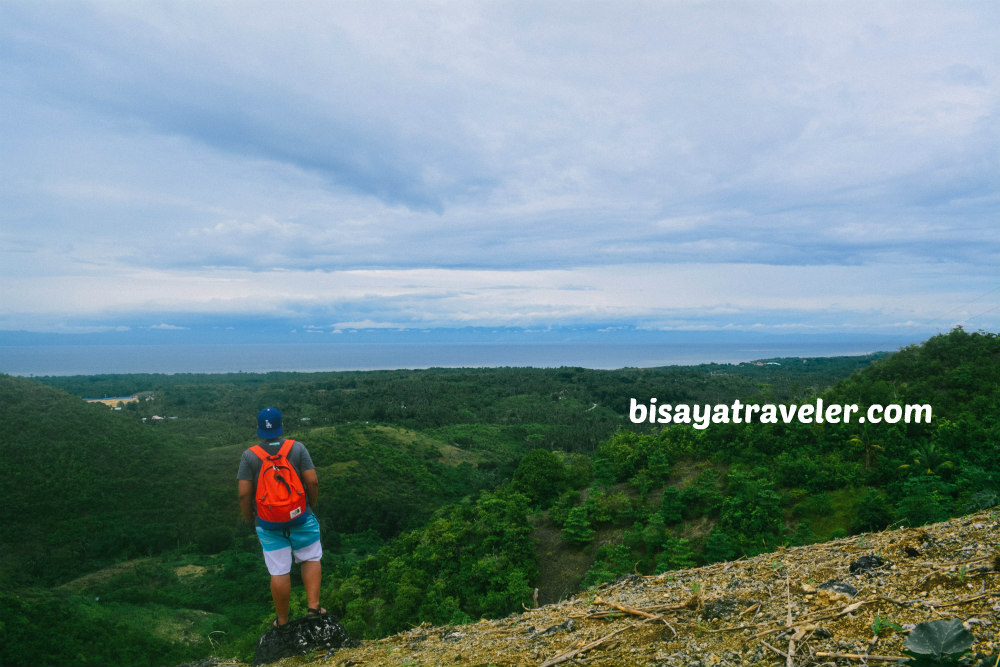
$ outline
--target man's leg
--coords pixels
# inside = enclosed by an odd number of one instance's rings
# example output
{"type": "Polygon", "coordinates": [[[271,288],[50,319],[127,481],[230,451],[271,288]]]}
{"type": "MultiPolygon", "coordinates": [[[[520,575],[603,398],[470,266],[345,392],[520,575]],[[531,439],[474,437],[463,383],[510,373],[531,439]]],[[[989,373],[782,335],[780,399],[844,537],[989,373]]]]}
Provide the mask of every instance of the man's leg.
{"type": "Polygon", "coordinates": [[[313,561],[305,561],[301,563],[301,576],[307,596],[308,604],[309,609],[320,609],[321,569],[321,563],[318,559],[313,561]]]}
{"type": "Polygon", "coordinates": [[[273,600],[277,615],[277,622],[280,626],[289,622],[289,604],[291,589],[291,578],[290,573],[282,575],[272,575],[270,587],[273,600]]]}
{"type": "Polygon", "coordinates": [[[290,572],[293,558],[292,551],[287,539],[279,532],[271,531],[258,527],[256,532],[263,548],[263,554],[266,565],[271,577],[270,586],[272,597],[277,615],[277,624],[283,625],[289,622],[289,606],[291,590],[291,581],[290,572]]]}
{"type": "Polygon", "coordinates": [[[315,515],[311,514],[303,524],[294,528],[291,533],[291,538],[295,560],[301,564],[301,577],[306,591],[309,609],[323,611],[320,604],[322,543],[320,537],[320,527],[315,515]]]}

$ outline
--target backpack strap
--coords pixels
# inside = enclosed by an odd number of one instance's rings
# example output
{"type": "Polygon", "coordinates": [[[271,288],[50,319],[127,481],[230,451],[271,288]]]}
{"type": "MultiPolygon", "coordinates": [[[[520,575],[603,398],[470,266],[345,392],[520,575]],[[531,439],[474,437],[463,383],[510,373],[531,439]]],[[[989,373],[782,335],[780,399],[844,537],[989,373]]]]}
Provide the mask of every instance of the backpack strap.
{"type": "Polygon", "coordinates": [[[260,444],[248,448],[254,453],[264,462],[273,456],[278,457],[282,456],[287,457],[295,441],[287,438],[283,443],[277,454],[273,455],[269,454],[260,444]]]}
{"type": "Polygon", "coordinates": [[[255,445],[249,448],[252,452],[258,456],[262,461],[266,461],[270,454],[264,449],[259,445],[255,445]]]}

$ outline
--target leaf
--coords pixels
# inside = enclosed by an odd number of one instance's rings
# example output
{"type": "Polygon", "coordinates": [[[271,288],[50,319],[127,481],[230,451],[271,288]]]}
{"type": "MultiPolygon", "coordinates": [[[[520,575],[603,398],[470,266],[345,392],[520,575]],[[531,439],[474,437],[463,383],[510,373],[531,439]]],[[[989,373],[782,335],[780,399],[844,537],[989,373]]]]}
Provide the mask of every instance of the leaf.
{"type": "Polygon", "coordinates": [[[960,654],[970,650],[975,637],[965,628],[959,619],[937,620],[918,624],[910,634],[905,643],[907,649],[917,654],[932,655],[940,660],[944,656],[960,654]]]}

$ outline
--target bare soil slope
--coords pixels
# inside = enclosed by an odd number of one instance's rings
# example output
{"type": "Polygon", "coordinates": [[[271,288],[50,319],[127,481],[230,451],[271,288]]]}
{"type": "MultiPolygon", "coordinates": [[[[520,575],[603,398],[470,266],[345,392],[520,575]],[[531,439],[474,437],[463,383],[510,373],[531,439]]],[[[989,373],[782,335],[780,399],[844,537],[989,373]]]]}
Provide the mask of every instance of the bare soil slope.
{"type": "Polygon", "coordinates": [[[786,549],[757,557],[649,577],[633,576],[560,602],[498,620],[453,627],[419,627],[392,637],[318,657],[286,659],[280,665],[393,666],[579,665],[629,667],[646,665],[717,667],[752,665],[890,665],[901,656],[907,631],[917,623],[937,619],[960,618],[976,638],[972,650],[977,661],[1000,652],[1000,513],[997,509],[929,526],[856,536],[827,543],[786,549]]]}

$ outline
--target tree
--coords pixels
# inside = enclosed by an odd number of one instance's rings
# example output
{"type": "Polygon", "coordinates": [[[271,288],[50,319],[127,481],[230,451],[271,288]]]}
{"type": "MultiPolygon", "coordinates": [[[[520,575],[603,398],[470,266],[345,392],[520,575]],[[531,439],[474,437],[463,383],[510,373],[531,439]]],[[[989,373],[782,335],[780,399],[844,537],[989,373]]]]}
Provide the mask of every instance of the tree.
{"type": "Polygon", "coordinates": [[[590,542],[593,538],[595,531],[592,529],[588,515],[585,507],[573,507],[569,512],[564,526],[562,532],[563,539],[573,545],[580,546],[590,542]]]}
{"type": "Polygon", "coordinates": [[[687,519],[713,515],[722,503],[723,498],[718,487],[718,475],[714,469],[708,469],[701,472],[693,482],[680,491],[679,498],[683,505],[683,517],[687,519]]]}
{"type": "Polygon", "coordinates": [[[552,452],[542,449],[533,449],[522,458],[514,474],[514,481],[517,489],[529,497],[533,503],[544,507],[550,504],[567,486],[567,477],[565,467],[559,456],[552,452]]]}
{"type": "Polygon", "coordinates": [[[901,465],[899,469],[912,470],[919,474],[934,475],[948,472],[954,469],[954,463],[949,459],[949,455],[933,440],[926,440],[911,450],[910,455],[913,463],[901,465]]]}
{"type": "Polygon", "coordinates": [[[809,526],[807,521],[803,520],[799,522],[799,523],[791,537],[790,540],[791,545],[798,546],[811,544],[817,542],[818,538],[809,526]]]}
{"type": "Polygon", "coordinates": [[[867,471],[873,466],[879,453],[883,451],[883,447],[866,435],[856,435],[850,439],[850,444],[863,452],[864,467],[867,471]]]}
{"type": "Polygon", "coordinates": [[[710,533],[703,544],[702,549],[702,558],[705,563],[711,563],[731,560],[739,555],[737,550],[736,541],[723,529],[715,526],[710,533]]]}
{"type": "Polygon", "coordinates": [[[919,526],[944,520],[948,517],[948,502],[945,483],[935,476],[926,475],[908,479],[902,485],[901,496],[896,505],[898,519],[902,520],[907,526],[919,526]]]}
{"type": "Polygon", "coordinates": [[[858,506],[856,515],[850,526],[853,532],[869,532],[882,530],[892,522],[892,514],[885,494],[871,487],[863,496],[858,506]]]}
{"type": "Polygon", "coordinates": [[[672,536],[667,536],[662,543],[662,550],[656,560],[656,574],[668,571],[692,567],[696,564],[694,552],[688,540],[672,536]]]}
{"type": "Polygon", "coordinates": [[[614,580],[620,576],[633,572],[636,562],[631,550],[627,545],[620,544],[600,547],[597,552],[597,557],[593,565],[584,578],[582,584],[586,587],[593,586],[614,580]]]}
{"type": "Polygon", "coordinates": [[[681,500],[681,495],[677,488],[669,487],[664,490],[660,505],[659,512],[666,524],[672,524],[681,521],[684,506],[681,500]]]}
{"type": "Polygon", "coordinates": [[[720,514],[719,525],[735,538],[745,554],[749,555],[762,552],[775,545],[783,527],[782,501],[769,482],[739,472],[730,474],[727,492],[720,514]]]}

